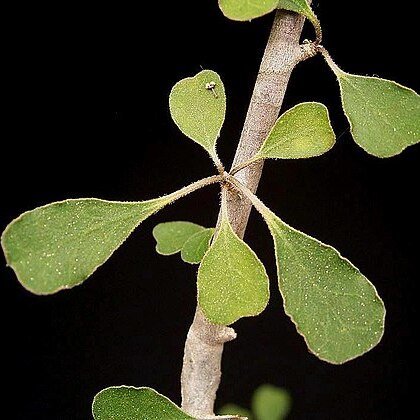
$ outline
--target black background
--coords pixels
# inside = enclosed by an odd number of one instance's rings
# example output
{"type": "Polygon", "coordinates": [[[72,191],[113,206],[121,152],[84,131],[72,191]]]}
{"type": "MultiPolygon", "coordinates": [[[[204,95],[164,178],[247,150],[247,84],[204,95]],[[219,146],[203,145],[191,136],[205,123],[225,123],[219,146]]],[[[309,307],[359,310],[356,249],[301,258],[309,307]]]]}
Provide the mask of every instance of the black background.
{"type": "MultiPolygon", "coordinates": [[[[197,73],[201,67],[218,71],[224,80],[228,97],[227,119],[218,148],[223,162],[231,163],[272,19],[271,15],[249,23],[236,23],[223,18],[214,0],[154,3],[143,9],[118,3],[89,11],[77,5],[9,11],[4,66],[5,71],[1,177],[3,181],[0,224],[2,228],[21,212],[49,202],[67,198],[94,197],[116,200],[136,200],[157,197],[214,172],[206,153],[180,133],[170,119],[166,100],[174,82],[197,73]]],[[[402,410],[417,402],[409,381],[416,381],[414,349],[418,279],[415,263],[418,251],[418,171],[420,147],[413,147],[392,159],[381,160],[367,155],[352,141],[341,110],[335,79],[320,57],[300,65],[293,74],[283,109],[308,100],[322,101],[330,108],[333,126],[339,138],[335,149],[323,157],[304,161],[267,162],[258,195],[289,224],[338,248],[372,280],[387,305],[387,328],[382,343],[367,355],[338,367],[320,361],[307,352],[303,341],[283,312],[281,299],[275,287],[275,268],[271,240],[261,219],[253,212],[246,238],[266,265],[272,282],[272,296],[269,307],[261,316],[236,322],[238,339],[226,347],[218,403],[234,402],[247,406],[253,390],[263,382],[289,388],[295,402],[289,419],[403,419],[402,410]]],[[[179,381],[184,339],[195,310],[195,268],[182,263],[179,258],[156,255],[151,230],[160,221],[185,219],[211,226],[217,219],[218,191],[213,186],[184,199],[143,223],[127,242],[83,286],[48,297],[32,296],[18,284],[12,271],[1,264],[0,303],[2,330],[2,355],[3,409],[12,406],[8,419],[89,419],[92,396],[104,387],[122,384],[153,387],[179,403],[179,381]]],[[[415,14],[384,6],[377,0],[368,8],[340,2],[318,1],[314,4],[325,31],[324,43],[340,66],[350,72],[385,77],[419,90],[418,67],[413,61],[417,50],[413,40],[418,25],[415,14]]],[[[304,35],[313,36],[309,25],[304,35]]]]}

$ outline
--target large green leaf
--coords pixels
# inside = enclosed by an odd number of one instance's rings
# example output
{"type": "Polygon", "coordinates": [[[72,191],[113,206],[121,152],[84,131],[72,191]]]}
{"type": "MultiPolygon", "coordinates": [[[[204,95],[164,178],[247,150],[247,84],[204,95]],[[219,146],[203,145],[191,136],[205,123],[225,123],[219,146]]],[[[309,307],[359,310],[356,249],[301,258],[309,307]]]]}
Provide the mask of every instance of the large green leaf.
{"type": "Polygon", "coordinates": [[[328,54],[324,50],[324,55],[331,68],[337,76],[340,86],[343,107],[350,124],[353,137],[357,144],[367,152],[377,157],[385,158],[397,155],[409,146],[420,142],[420,96],[414,91],[395,82],[374,77],[368,77],[349,74],[337,67],[328,54]]]}
{"type": "Polygon", "coordinates": [[[92,409],[93,416],[95,420],[161,420],[165,419],[176,420],[194,420],[194,418],[185,413],[171,401],[169,399],[150,388],[143,387],[139,388],[123,386],[117,387],[110,387],[103,390],[96,395],[93,402],[92,409]]]}
{"type": "Polygon", "coordinates": [[[201,308],[208,319],[215,324],[228,325],[243,317],[259,315],[265,308],[269,298],[269,288],[268,277],[263,265],[253,251],[234,232],[229,222],[226,207],[226,196],[224,191],[222,202],[222,215],[220,224],[212,244],[202,260],[198,273],[198,300],[201,308]]]}
{"type": "Polygon", "coordinates": [[[364,354],[379,343],[383,334],[385,311],[383,303],[372,284],[357,268],[330,246],[326,245],[315,239],[288,226],[273,214],[265,217],[274,239],[278,271],[279,288],[283,296],[285,310],[295,324],[298,330],[304,337],[310,350],[321,359],[331,363],[340,364],[364,354]]]}
{"type": "Polygon", "coordinates": [[[290,412],[291,406],[291,398],[288,392],[284,389],[273,386],[273,385],[266,384],[258,387],[253,396],[252,401],[252,409],[254,414],[258,420],[284,420],[290,412]]]}
{"type": "Polygon", "coordinates": [[[277,8],[279,0],[219,0],[219,6],[222,11],[224,15],[230,19],[240,21],[248,21],[253,19],[264,15],[269,13],[277,8]]]}
{"type": "Polygon", "coordinates": [[[49,294],[81,284],[88,277],[101,265],[105,262],[130,234],[138,224],[164,205],[159,199],[141,203],[132,203],[112,202],[95,199],[82,199],[78,200],[68,200],[47,205],[25,213],[11,223],[2,235],[2,245],[8,265],[12,267],[23,286],[32,292],[38,294],[49,294]]]}
{"type": "Polygon", "coordinates": [[[299,333],[303,335],[310,350],[321,359],[336,364],[340,364],[364,354],[378,344],[382,337],[384,329],[385,310],[384,305],[375,288],[370,282],[351,262],[344,258],[333,248],[309,236],[294,229],[283,222],[246,188],[233,180],[262,214],[269,228],[274,240],[280,291],[283,297],[285,310],[295,324],[299,333]]]}
{"type": "Polygon", "coordinates": [[[216,142],[219,136],[225,118],[226,106],[226,97],[223,83],[218,74],[209,70],[203,70],[194,77],[189,77],[178,82],[172,89],[169,100],[170,110],[172,118],[182,132],[187,136],[202,146],[216,162],[219,162],[216,153],[216,142]]]}
{"type": "Polygon", "coordinates": [[[272,158],[277,159],[285,159],[308,158],[321,155],[325,153],[333,147],[335,143],[335,135],[331,126],[327,108],[323,104],[312,102],[308,103],[302,103],[285,112],[277,121],[260,149],[255,156],[255,160],[260,159],[272,158]]]}
{"type": "Polygon", "coordinates": [[[208,249],[215,230],[214,228],[207,228],[195,234],[188,239],[184,244],[181,250],[181,257],[184,261],[192,264],[196,264],[200,263],[208,249]]]}
{"type": "Polygon", "coordinates": [[[210,177],[190,185],[174,193],[157,199],[141,202],[117,202],[94,199],[74,199],[50,204],[25,213],[10,223],[2,234],[1,243],[8,265],[13,268],[19,280],[24,287],[35,294],[50,294],[79,285],[91,275],[99,266],[103,264],[141,222],[164,206],[189,193],[205,185],[217,181],[220,177],[210,177]]]}
{"type": "Polygon", "coordinates": [[[173,222],[168,222],[157,224],[153,230],[153,235],[157,243],[156,250],[159,254],[166,255],[173,255],[181,250],[188,239],[195,234],[203,230],[203,227],[194,223],[183,221],[175,221],[173,222]]]}

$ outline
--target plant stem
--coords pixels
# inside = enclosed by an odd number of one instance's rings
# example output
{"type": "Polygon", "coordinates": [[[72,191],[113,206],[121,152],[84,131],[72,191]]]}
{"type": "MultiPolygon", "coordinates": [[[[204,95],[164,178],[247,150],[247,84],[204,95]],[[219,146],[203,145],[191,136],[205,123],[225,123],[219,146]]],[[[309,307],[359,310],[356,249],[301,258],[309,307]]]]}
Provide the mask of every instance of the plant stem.
{"type": "Polygon", "coordinates": [[[258,158],[253,158],[247,161],[245,161],[236,166],[232,167],[232,168],[229,173],[229,174],[233,176],[234,175],[238,172],[256,162],[261,160],[261,158],[260,158],[256,157],[258,158]]]}
{"type": "Polygon", "coordinates": [[[225,178],[221,175],[214,175],[209,177],[196,181],[184,187],[179,190],[164,196],[163,196],[158,199],[168,203],[168,204],[185,196],[197,190],[209,185],[214,184],[218,182],[222,182],[225,178]]]}
{"type": "MultiPolygon", "coordinates": [[[[250,105],[232,167],[234,168],[252,159],[259,149],[277,120],[291,74],[297,64],[307,58],[307,51],[299,44],[304,18],[293,13],[288,13],[278,10],[273,26],[257,79],[250,105]]],[[[230,221],[234,230],[239,236],[243,237],[247,224],[251,208],[251,204],[235,194],[231,194],[228,201],[230,221]]],[[[259,161],[236,172],[236,178],[253,192],[256,192],[262,172],[264,161],[259,161]]]]}
{"type": "Polygon", "coordinates": [[[261,215],[264,217],[264,214],[272,213],[270,209],[255,195],[245,186],[234,177],[231,175],[227,175],[226,180],[229,184],[233,186],[239,193],[244,195],[261,215]]]}
{"type": "Polygon", "coordinates": [[[327,50],[322,46],[318,46],[318,50],[321,54],[331,69],[335,74],[338,78],[341,74],[342,75],[346,73],[340,69],[335,63],[327,50]]]}
{"type": "MultiPolygon", "coordinates": [[[[261,146],[277,119],[292,70],[300,62],[314,54],[307,47],[298,45],[305,18],[291,12],[277,11],[258,75],[246,119],[233,164],[233,168],[252,159],[261,146]]],[[[186,340],[181,380],[182,396],[182,408],[196,419],[210,419],[214,414],[214,403],[221,376],[221,362],[224,343],[234,339],[237,335],[232,328],[213,325],[204,316],[198,306],[186,340]]],[[[239,236],[243,237],[251,208],[251,203],[231,192],[228,197],[228,214],[233,228],[239,236]]],[[[257,189],[264,163],[260,161],[248,166],[237,172],[236,178],[253,192],[257,189]]]]}

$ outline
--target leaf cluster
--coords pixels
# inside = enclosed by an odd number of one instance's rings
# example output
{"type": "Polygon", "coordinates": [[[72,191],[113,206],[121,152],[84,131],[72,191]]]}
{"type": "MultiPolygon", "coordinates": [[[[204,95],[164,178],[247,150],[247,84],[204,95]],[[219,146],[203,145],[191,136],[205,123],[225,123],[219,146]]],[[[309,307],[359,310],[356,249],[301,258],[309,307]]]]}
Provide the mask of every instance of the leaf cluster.
{"type": "MultiPolygon", "coordinates": [[[[8,265],[12,267],[22,285],[35,294],[50,294],[79,285],[110,257],[141,222],[167,205],[204,186],[219,182],[222,194],[220,219],[216,228],[207,228],[185,221],[169,222],[157,225],[153,232],[159,253],[166,255],[179,253],[184,261],[199,265],[197,279],[198,302],[206,317],[215,324],[229,325],[242,318],[257,315],[263,311],[269,301],[269,281],[265,268],[254,252],[233,230],[228,217],[227,198],[231,188],[250,201],[263,218],[273,239],[276,259],[278,288],[283,298],[284,309],[304,339],[310,351],[321,359],[338,365],[359,356],[373,348],[381,339],[384,329],[385,307],[374,286],[354,265],[333,248],[291,227],[269,209],[235,177],[236,173],[256,162],[266,159],[299,159],[319,156],[332,149],[336,140],[327,109],[323,104],[314,102],[301,103],[282,114],[255,155],[227,173],[217,154],[217,144],[226,115],[226,92],[220,76],[213,71],[203,70],[195,76],[181,80],[172,89],[169,100],[171,116],[181,131],[207,151],[219,174],[203,179],[165,196],[140,202],[120,202],[95,199],[80,199],[57,202],[26,212],[10,223],[2,234],[1,243],[8,265]]],[[[224,15],[237,20],[248,20],[265,14],[279,7],[303,14],[313,23],[316,35],[314,50],[323,55],[339,82],[342,103],[356,143],[369,153],[382,158],[396,155],[420,140],[420,96],[413,91],[389,80],[349,74],[340,69],[321,45],[322,33],[320,24],[306,0],[266,0],[258,2],[243,0],[218,0],[224,15]]],[[[126,387],[105,389],[95,399],[93,411],[96,419],[155,419],[157,413],[168,413],[173,420],[191,418],[164,397],[147,388],[136,389],[126,387]]]]}

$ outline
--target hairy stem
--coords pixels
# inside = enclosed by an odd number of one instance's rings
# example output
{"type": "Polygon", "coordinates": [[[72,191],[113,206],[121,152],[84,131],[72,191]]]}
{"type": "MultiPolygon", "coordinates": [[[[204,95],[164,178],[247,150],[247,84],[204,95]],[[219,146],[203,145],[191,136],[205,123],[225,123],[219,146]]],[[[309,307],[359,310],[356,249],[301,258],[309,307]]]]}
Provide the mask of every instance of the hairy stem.
{"type": "Polygon", "coordinates": [[[252,159],[242,162],[236,166],[232,167],[232,168],[229,173],[230,175],[234,175],[238,172],[256,162],[261,160],[261,158],[252,158],[252,159]]]}
{"type": "Polygon", "coordinates": [[[318,50],[321,54],[331,69],[335,74],[337,77],[342,74],[344,73],[335,63],[327,50],[322,46],[318,46],[318,50]]]}
{"type": "Polygon", "coordinates": [[[206,186],[220,182],[224,180],[224,177],[221,175],[214,175],[194,182],[184,187],[179,190],[169,194],[161,197],[161,200],[170,203],[191,193],[206,186]]]}
{"type": "Polygon", "coordinates": [[[241,194],[242,194],[246,197],[259,213],[263,216],[264,214],[271,213],[271,210],[255,195],[245,186],[233,176],[228,174],[226,177],[226,181],[241,194]]]}
{"type": "MultiPolygon", "coordinates": [[[[260,68],[244,126],[233,164],[236,167],[252,159],[261,146],[277,119],[292,70],[298,63],[311,55],[306,48],[299,45],[304,18],[292,12],[277,11],[260,68]]],[[[212,325],[204,316],[198,307],[186,340],[181,380],[182,394],[182,408],[196,418],[205,420],[214,417],[214,403],[221,376],[221,363],[224,344],[237,336],[232,328],[212,325]]],[[[228,197],[228,214],[233,228],[238,235],[243,237],[251,208],[251,202],[231,193],[228,197]]],[[[237,171],[236,178],[253,192],[257,189],[264,163],[260,161],[237,171]]]]}

